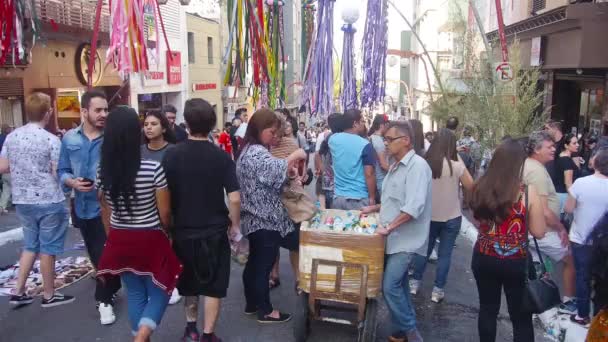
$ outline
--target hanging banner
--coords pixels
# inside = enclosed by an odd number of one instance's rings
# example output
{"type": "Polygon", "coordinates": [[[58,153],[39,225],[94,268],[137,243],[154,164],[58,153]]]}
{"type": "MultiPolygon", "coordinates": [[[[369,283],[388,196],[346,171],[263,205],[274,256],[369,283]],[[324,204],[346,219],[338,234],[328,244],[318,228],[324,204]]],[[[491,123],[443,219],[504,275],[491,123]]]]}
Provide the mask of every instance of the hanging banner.
{"type": "Polygon", "coordinates": [[[501,0],[495,0],[497,17],[498,25],[498,30],[501,47],[502,53],[502,62],[508,62],[508,52],[505,31],[503,15],[502,11],[501,0]]]}

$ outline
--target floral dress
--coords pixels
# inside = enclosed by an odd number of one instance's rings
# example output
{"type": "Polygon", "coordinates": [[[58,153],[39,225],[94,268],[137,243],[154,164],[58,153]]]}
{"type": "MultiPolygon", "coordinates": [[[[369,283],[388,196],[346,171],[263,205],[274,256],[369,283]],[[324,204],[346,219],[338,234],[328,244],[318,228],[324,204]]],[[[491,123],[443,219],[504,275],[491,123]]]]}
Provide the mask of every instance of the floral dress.
{"type": "Polygon", "coordinates": [[[256,144],[246,146],[238,159],[236,167],[237,176],[241,189],[241,229],[243,234],[247,235],[262,229],[277,231],[284,237],[295,230],[294,223],[289,217],[286,209],[280,199],[283,187],[287,181],[287,170],[288,164],[286,160],[273,157],[265,146],[256,144]]]}

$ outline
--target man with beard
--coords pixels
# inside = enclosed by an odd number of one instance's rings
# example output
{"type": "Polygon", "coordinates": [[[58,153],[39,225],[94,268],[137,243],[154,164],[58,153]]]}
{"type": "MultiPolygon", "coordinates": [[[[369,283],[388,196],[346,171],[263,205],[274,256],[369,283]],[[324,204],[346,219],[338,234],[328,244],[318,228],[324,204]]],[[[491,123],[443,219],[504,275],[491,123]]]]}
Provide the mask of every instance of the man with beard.
{"type": "Polygon", "coordinates": [[[375,199],[377,186],[375,172],[376,154],[369,140],[362,137],[367,131],[361,111],[357,109],[349,109],[343,115],[344,131],[331,136],[328,141],[333,164],[335,183],[335,196],[333,204],[334,209],[351,210],[358,210],[363,207],[376,204],[375,199]]]}
{"type": "MultiPolygon", "coordinates": [[[[75,197],[75,210],[76,226],[80,229],[89,256],[93,265],[97,268],[106,240],[106,235],[101,217],[101,211],[96,191],[94,186],[100,157],[100,151],[103,139],[103,131],[108,113],[108,103],[104,93],[94,90],[83,94],[81,101],[81,116],[83,120],[82,125],[67,132],[62,142],[58,168],[58,175],[66,193],[74,189],[75,197]]],[[[96,285],[95,298],[98,303],[101,324],[105,325],[114,323],[115,319],[113,307],[114,303],[113,298],[115,294],[121,287],[120,278],[112,277],[103,282],[98,280],[96,285]]]]}
{"type": "Polygon", "coordinates": [[[177,143],[187,140],[188,134],[185,129],[180,126],[176,124],[177,110],[173,105],[168,104],[163,106],[161,111],[165,116],[169,122],[171,127],[174,131],[177,143]]]}

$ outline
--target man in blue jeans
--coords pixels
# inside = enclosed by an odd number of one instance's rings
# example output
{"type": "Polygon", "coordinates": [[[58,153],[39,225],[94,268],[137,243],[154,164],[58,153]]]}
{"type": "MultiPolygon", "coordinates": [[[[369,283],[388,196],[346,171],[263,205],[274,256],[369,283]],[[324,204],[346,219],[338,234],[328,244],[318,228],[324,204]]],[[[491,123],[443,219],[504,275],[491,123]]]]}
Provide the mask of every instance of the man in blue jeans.
{"type": "Polygon", "coordinates": [[[33,303],[33,298],[25,292],[26,281],[38,254],[40,254],[40,267],[43,280],[43,292],[42,307],[51,307],[74,302],[74,297],[60,294],[54,290],[55,270],[55,257],[62,253],[68,224],[68,213],[64,203],[65,198],[56,177],[56,173],[61,143],[58,138],[44,129],[51,115],[51,97],[42,93],[33,93],[27,97],[25,106],[29,123],[17,129],[7,137],[0,153],[0,173],[11,173],[13,185],[12,194],[17,214],[23,226],[24,248],[19,263],[19,273],[14,295],[10,298],[9,303],[15,305],[24,305],[33,303]]]}
{"type": "MultiPolygon", "coordinates": [[[[103,139],[103,131],[108,113],[108,104],[104,93],[97,91],[89,91],[83,94],[81,101],[81,115],[83,122],[80,126],[67,132],[62,142],[58,170],[58,175],[66,193],[74,189],[75,197],[74,205],[76,221],[73,226],[79,227],[92,264],[97,268],[106,240],[106,236],[101,217],[101,212],[96,190],[94,186],[100,157],[100,150],[103,139]]],[[[105,282],[97,281],[95,296],[98,306],[101,325],[114,324],[113,296],[121,288],[120,277],[109,277],[105,282]]]]}
{"type": "Polygon", "coordinates": [[[416,327],[416,317],[409,290],[408,267],[414,255],[425,253],[428,245],[429,228],[431,219],[431,190],[432,172],[426,161],[415,153],[413,146],[413,132],[408,122],[397,122],[390,125],[384,137],[385,144],[388,152],[397,162],[391,165],[383,183],[381,205],[364,207],[362,211],[366,213],[379,211],[381,227],[376,231],[380,234],[387,235],[385,263],[383,286],[383,292],[392,320],[392,333],[388,341],[395,342],[419,342],[423,341],[416,327]]]}

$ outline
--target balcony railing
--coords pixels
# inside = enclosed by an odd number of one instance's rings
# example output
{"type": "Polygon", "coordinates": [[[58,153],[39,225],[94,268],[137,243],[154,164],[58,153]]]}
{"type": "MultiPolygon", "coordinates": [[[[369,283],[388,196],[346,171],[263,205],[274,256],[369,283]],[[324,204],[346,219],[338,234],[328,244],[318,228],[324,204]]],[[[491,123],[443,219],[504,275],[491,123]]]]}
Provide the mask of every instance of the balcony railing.
{"type": "MultiPolygon", "coordinates": [[[[37,16],[41,21],[53,24],[65,25],[70,27],[93,31],[95,21],[96,1],[82,0],[36,0],[35,3],[37,16]]],[[[100,29],[101,32],[110,32],[109,11],[107,3],[103,5],[101,14],[100,29]]]]}

